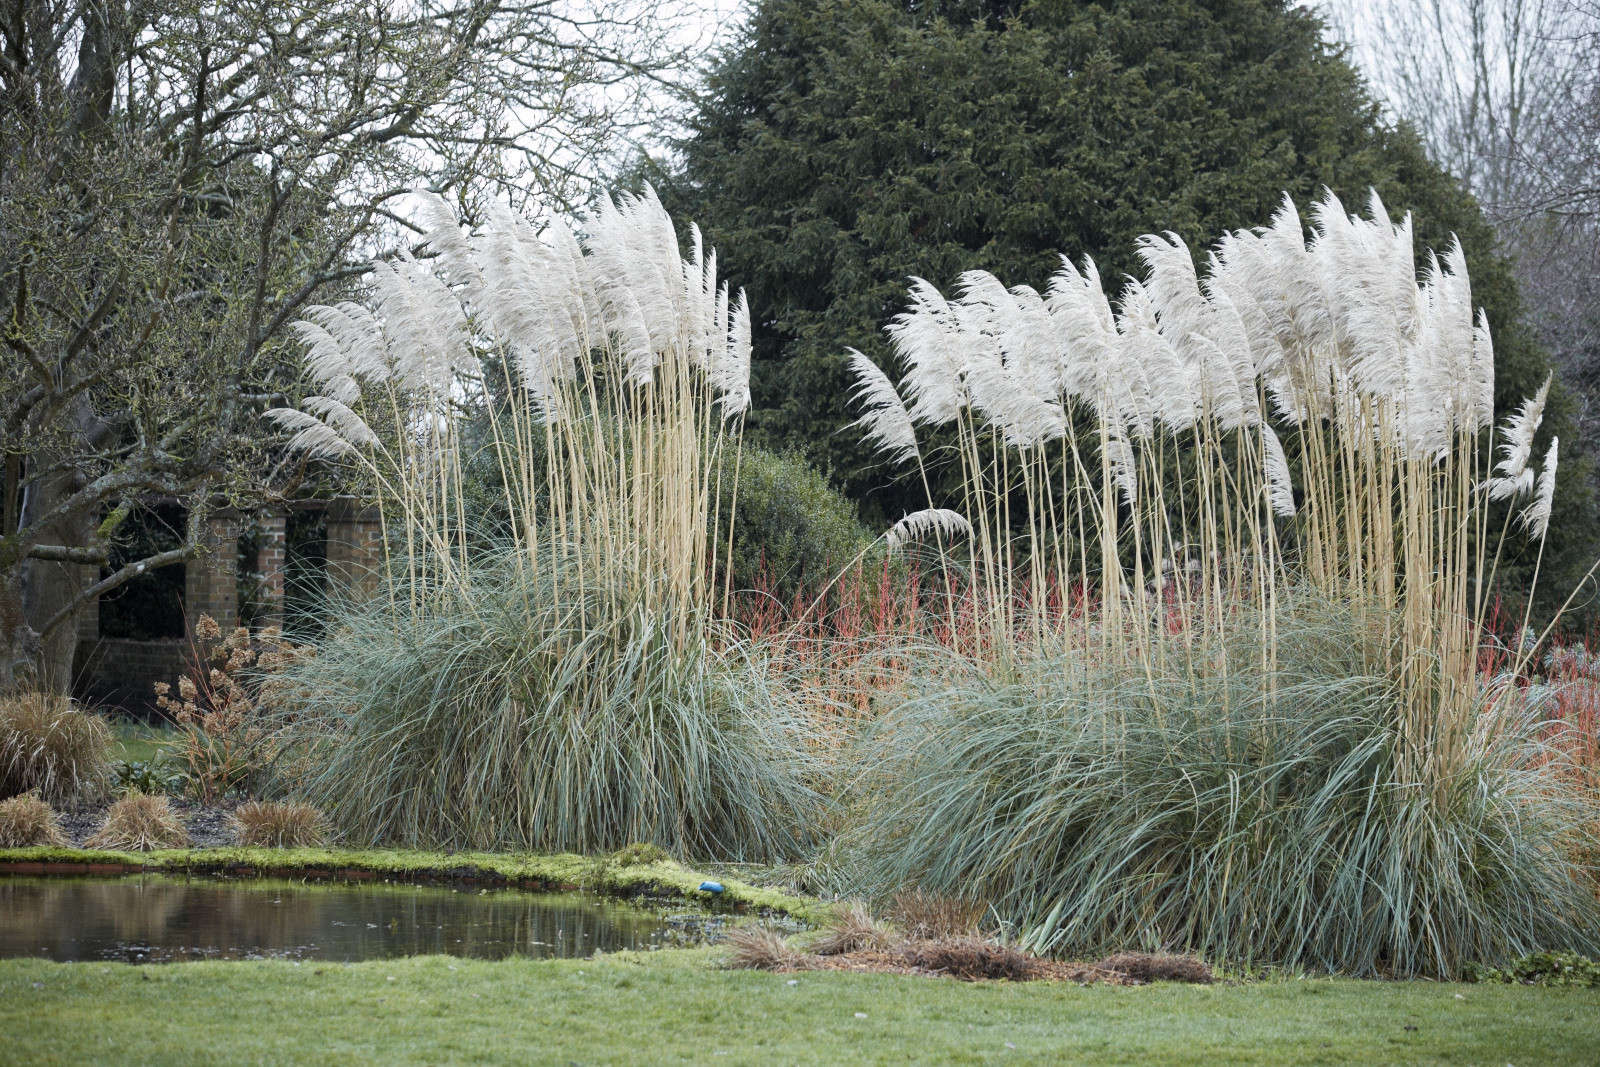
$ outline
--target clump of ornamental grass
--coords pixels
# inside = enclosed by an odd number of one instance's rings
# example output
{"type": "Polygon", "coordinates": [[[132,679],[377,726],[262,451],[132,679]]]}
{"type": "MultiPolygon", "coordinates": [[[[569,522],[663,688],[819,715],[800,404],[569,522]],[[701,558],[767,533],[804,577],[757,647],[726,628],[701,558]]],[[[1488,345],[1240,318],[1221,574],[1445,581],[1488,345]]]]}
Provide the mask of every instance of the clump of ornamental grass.
{"type": "Polygon", "coordinates": [[[769,926],[753,925],[735,929],[726,936],[725,943],[729,950],[727,965],[734,969],[757,970],[780,972],[808,969],[812,957],[790,945],[783,935],[769,926]]]}
{"type": "Polygon", "coordinates": [[[899,946],[904,940],[893,928],[874,919],[865,904],[855,902],[837,908],[825,931],[812,947],[818,955],[835,955],[863,951],[887,952],[899,946]]]}
{"type": "Polygon", "coordinates": [[[35,846],[65,846],[70,843],[62,830],[57,815],[50,805],[35,793],[26,793],[0,801],[0,848],[11,848],[35,846]]]}
{"type": "Polygon", "coordinates": [[[165,795],[146,795],[137,790],[132,790],[113,803],[108,810],[101,828],[84,843],[86,848],[122,851],[142,851],[187,847],[190,842],[189,835],[165,795]]]}
{"type": "Polygon", "coordinates": [[[296,848],[324,844],[327,838],[326,820],[318,809],[301,801],[266,801],[252,800],[237,806],[231,817],[238,843],[245,847],[296,848]]]}
{"type": "Polygon", "coordinates": [[[333,461],[379,511],[387,565],[376,602],[337,619],[312,660],[289,669],[295,735],[318,751],[299,790],[357,839],[609,851],[639,840],[685,854],[764,859],[795,853],[816,810],[795,702],[759,647],[716,620],[728,613],[729,544],[737,513],[743,416],[749,405],[750,322],[745,299],[717,281],[716,258],[692,227],[688,257],[653,191],[642,196],[603,200],[577,237],[562,218],[542,228],[494,204],[471,232],[442,199],[422,197],[430,258],[379,264],[370,277],[370,300],[311,309],[298,327],[315,396],[270,414],[308,455],[333,461]],[[488,464],[497,470],[509,545],[490,551],[472,533],[477,521],[465,472],[488,464]]]}
{"type": "MultiPolygon", "coordinates": [[[[1501,544],[1513,521],[1543,549],[1555,487],[1558,442],[1535,448],[1549,383],[1495,428],[1493,347],[1458,245],[1417,265],[1409,218],[1395,224],[1375,194],[1363,219],[1326,194],[1313,209],[1311,237],[1289,201],[1266,228],[1226,235],[1202,263],[1175,234],[1141,238],[1142,276],[1109,297],[1092,262],[1065,261],[1044,293],[971,270],[950,298],[919,278],[889,334],[904,371],[899,385],[862,354],[851,354],[867,437],[930,486],[920,437],[935,429],[954,460],[959,491],[901,519],[885,535],[892,549],[920,542],[967,578],[946,603],[948,641],[907,668],[908,693],[873,737],[880,793],[868,795],[866,864],[881,885],[919,884],[934,892],[976,894],[1043,951],[1092,952],[1128,943],[1175,943],[1211,956],[1369,973],[1454,974],[1472,957],[1501,959],[1532,947],[1592,942],[1597,914],[1570,858],[1582,824],[1511,698],[1480,678],[1481,641],[1501,544]]],[[[1519,676],[1539,644],[1533,640],[1510,667],[1519,676]]]]}
{"type": "Polygon", "coordinates": [[[1549,384],[1494,431],[1494,361],[1488,326],[1475,309],[1459,244],[1417,269],[1409,217],[1396,225],[1374,194],[1367,219],[1353,216],[1329,193],[1314,207],[1312,239],[1291,202],[1262,230],[1231,233],[1196,267],[1195,256],[1176,235],[1147,236],[1138,243],[1145,270],[1112,302],[1092,261],[1064,262],[1044,293],[969,270],[953,299],[917,278],[908,309],[888,330],[905,373],[899,386],[860,352],[851,354],[867,434],[890,462],[924,470],[920,434],[933,427],[952,445],[960,492],[901,519],[886,534],[891,548],[921,541],[964,563],[978,625],[965,649],[975,657],[1002,660],[1054,643],[1064,650],[1095,645],[1106,658],[1137,660],[1175,624],[1209,647],[1222,649],[1236,602],[1246,602],[1267,631],[1259,647],[1266,678],[1278,649],[1275,603],[1285,589],[1307,583],[1391,628],[1372,671],[1395,678],[1405,749],[1400,768],[1420,787],[1460,754],[1475,713],[1479,638],[1495,570],[1489,502],[1532,501],[1505,513],[1543,547],[1555,485],[1557,442],[1535,463],[1535,444],[1549,384]],[[1045,594],[1068,586],[1093,593],[1083,611],[1045,594]]]}
{"type": "Polygon", "coordinates": [[[99,800],[108,791],[110,780],[109,750],[113,739],[110,728],[102,716],[79,707],[67,696],[40,692],[0,695],[0,798],[36,791],[45,801],[59,805],[99,800]]]}
{"type": "Polygon", "coordinates": [[[903,703],[887,712],[865,739],[864,815],[852,845],[854,887],[920,886],[925,892],[981,898],[1028,950],[1091,959],[1129,944],[1160,944],[1214,960],[1364,975],[1457,976],[1470,961],[1496,964],[1545,947],[1591,951],[1600,936],[1600,904],[1568,846],[1586,832],[1583,802],[1553,789],[1539,723],[1513,689],[1478,688],[1469,732],[1417,782],[1403,708],[1406,680],[1370,670],[1395,638],[1395,624],[1308,590],[1282,600],[1270,627],[1242,607],[1212,645],[1179,628],[1137,661],[1106,660],[1094,649],[1043,652],[998,666],[947,653],[940,669],[914,676],[903,703]],[[1262,646],[1265,633],[1276,633],[1277,653],[1269,659],[1262,646]]]}
{"type": "Polygon", "coordinates": [[[527,849],[608,853],[642,841],[676,855],[769,861],[802,853],[820,813],[807,727],[782,677],[736,633],[679,646],[671,617],[657,612],[629,586],[606,589],[592,575],[563,577],[548,560],[535,577],[519,548],[476,562],[468,588],[441,581],[421,611],[374,604],[337,616],[315,656],[297,662],[283,674],[292,719],[283,738],[319,753],[293,791],[321,808],[349,839],[419,846],[527,849]]]}

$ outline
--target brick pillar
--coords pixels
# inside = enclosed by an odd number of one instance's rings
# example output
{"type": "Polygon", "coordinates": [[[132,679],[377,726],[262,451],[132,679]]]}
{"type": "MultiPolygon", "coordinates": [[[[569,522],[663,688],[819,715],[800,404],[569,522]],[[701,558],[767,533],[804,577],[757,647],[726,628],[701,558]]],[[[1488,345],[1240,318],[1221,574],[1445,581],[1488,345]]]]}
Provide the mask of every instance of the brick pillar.
{"type": "Polygon", "coordinates": [[[284,620],[284,606],[286,563],[286,513],[281,510],[264,513],[259,520],[259,536],[255,568],[260,575],[262,608],[260,618],[262,627],[282,627],[284,620]]]}
{"type": "Polygon", "coordinates": [[[330,502],[327,513],[327,566],[328,594],[335,600],[347,598],[357,602],[372,598],[383,586],[384,557],[381,525],[376,507],[363,507],[352,498],[340,497],[330,502]]]}
{"type": "Polygon", "coordinates": [[[185,606],[186,624],[192,630],[201,615],[209,614],[225,634],[238,625],[237,577],[238,563],[238,541],[241,525],[239,515],[230,509],[212,513],[207,517],[200,532],[201,552],[185,563],[185,606]]]}

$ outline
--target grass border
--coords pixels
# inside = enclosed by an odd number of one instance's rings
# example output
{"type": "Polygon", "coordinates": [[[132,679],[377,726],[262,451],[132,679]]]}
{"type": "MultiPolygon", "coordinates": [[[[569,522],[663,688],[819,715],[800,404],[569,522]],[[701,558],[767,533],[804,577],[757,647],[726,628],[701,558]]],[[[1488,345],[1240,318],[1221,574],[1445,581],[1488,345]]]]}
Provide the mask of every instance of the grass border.
{"type": "Polygon", "coordinates": [[[370,849],[304,848],[279,849],[235,847],[159,850],[144,853],[39,846],[0,850],[0,875],[126,874],[156,872],[208,875],[280,877],[361,882],[377,880],[502,886],[545,891],[588,891],[621,897],[642,895],[678,897],[699,905],[737,911],[782,914],[816,927],[830,920],[834,906],[828,902],[728,878],[716,878],[725,888],[719,895],[698,888],[707,877],[671,860],[629,864],[609,856],[589,857],[573,854],[516,854],[370,849]]]}

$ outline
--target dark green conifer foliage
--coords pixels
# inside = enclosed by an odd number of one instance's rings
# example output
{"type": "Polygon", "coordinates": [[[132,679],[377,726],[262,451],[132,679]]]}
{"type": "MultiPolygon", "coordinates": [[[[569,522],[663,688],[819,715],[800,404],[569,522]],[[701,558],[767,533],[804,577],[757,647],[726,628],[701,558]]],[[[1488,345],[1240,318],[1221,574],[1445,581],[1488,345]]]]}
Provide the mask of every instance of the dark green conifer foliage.
{"type": "MultiPolygon", "coordinates": [[[[755,431],[772,444],[802,449],[819,467],[836,472],[870,518],[892,517],[921,502],[920,483],[893,479],[850,431],[844,346],[856,346],[887,366],[889,351],[880,328],[903,308],[908,275],[918,275],[949,291],[963,269],[987,268],[1007,283],[1043,287],[1062,255],[1093,255],[1109,283],[1135,269],[1134,240],[1143,233],[1173,230],[1199,251],[1227,229],[1265,224],[1286,190],[1304,208],[1325,184],[1356,210],[1374,186],[1395,216],[1413,211],[1419,248],[1444,248],[1454,232],[1465,246],[1476,298],[1488,311],[1498,355],[1497,403],[1503,413],[1539,386],[1548,364],[1524,323],[1510,268],[1476,202],[1431,161],[1412,131],[1387,125],[1361,80],[1316,17],[1281,0],[1015,0],[757,0],[743,37],[718,59],[674,174],[656,177],[675,215],[699,220],[723,257],[723,270],[749,288],[756,330],[755,431]]],[[[1567,448],[1541,587],[1562,595],[1600,552],[1588,465],[1567,448]]],[[[1503,569],[1515,589],[1532,558],[1515,539],[1503,569]]],[[[1537,447],[1567,421],[1559,399],[1537,447]]]]}

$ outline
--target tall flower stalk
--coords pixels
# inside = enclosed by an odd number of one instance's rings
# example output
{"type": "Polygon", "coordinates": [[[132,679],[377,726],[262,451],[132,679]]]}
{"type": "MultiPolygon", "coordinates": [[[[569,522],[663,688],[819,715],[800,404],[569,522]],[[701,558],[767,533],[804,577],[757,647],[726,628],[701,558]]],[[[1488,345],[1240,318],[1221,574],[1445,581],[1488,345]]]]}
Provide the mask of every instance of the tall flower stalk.
{"type": "Polygon", "coordinates": [[[391,562],[390,595],[421,611],[428,578],[467,589],[474,560],[467,536],[477,517],[470,513],[464,470],[485,451],[497,468],[520,557],[532,583],[548,568],[579,574],[578,584],[625,590],[629,604],[651,616],[671,617],[676,641],[685,642],[719,595],[713,584],[733,524],[719,512],[718,474],[727,450],[737,453],[744,414],[749,405],[750,325],[746,298],[718,282],[715,255],[691,226],[691,252],[682,256],[675,227],[652,190],[604,201],[578,235],[560,218],[542,228],[502,207],[491,207],[486,225],[469,232],[442,198],[423,197],[430,257],[377,264],[370,277],[370,300],[311,309],[296,329],[307,347],[306,369],[319,395],[268,415],[295,433],[293,445],[310,454],[346,461],[364,476],[382,514],[391,562]]]}
{"type": "MultiPolygon", "coordinates": [[[[1399,681],[1411,780],[1424,782],[1448,771],[1480,708],[1477,652],[1492,572],[1485,502],[1536,493],[1520,525],[1542,542],[1554,486],[1554,447],[1536,476],[1528,467],[1545,393],[1524,405],[1501,436],[1501,464],[1491,471],[1494,367],[1490,330],[1475,308],[1460,244],[1416,267],[1410,217],[1396,224],[1374,192],[1365,218],[1349,214],[1330,192],[1313,207],[1310,237],[1288,198],[1268,227],[1226,235],[1197,269],[1191,250],[1175,234],[1145,236],[1138,245],[1145,270],[1112,301],[1092,260],[1064,261],[1043,294],[975,270],[962,276],[953,298],[914,278],[908,308],[887,331],[904,372],[897,386],[859,354],[852,355],[868,434],[894,463],[924,464],[915,429],[940,427],[954,444],[960,489],[952,511],[930,509],[899,520],[890,540],[962,533],[973,598],[984,621],[981,654],[1009,661],[1055,643],[1149,666],[1150,650],[1175,630],[1186,635],[1190,673],[1228,672],[1223,637],[1238,605],[1271,630],[1288,587],[1304,582],[1380,630],[1383,661],[1370,667],[1399,681]],[[1093,592],[1095,610],[1067,611],[1040,591],[1064,581],[1093,592]]],[[[1263,678],[1272,679],[1278,644],[1270,631],[1258,645],[1263,678]]]]}

